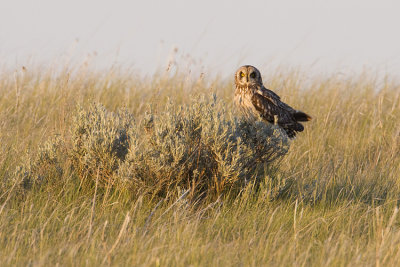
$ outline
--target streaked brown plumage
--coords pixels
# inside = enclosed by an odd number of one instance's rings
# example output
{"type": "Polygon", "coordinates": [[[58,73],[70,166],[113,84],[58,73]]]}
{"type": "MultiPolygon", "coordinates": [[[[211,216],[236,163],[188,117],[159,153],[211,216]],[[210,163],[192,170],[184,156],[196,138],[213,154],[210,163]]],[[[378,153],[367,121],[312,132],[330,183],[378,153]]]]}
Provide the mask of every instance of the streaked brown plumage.
{"type": "Polygon", "coordinates": [[[245,65],[238,69],[235,75],[235,83],[236,87],[235,94],[235,102],[246,118],[253,120],[260,117],[265,121],[272,123],[276,123],[287,133],[288,137],[293,138],[297,135],[295,134],[304,130],[304,126],[300,122],[308,121],[312,118],[302,111],[296,110],[281,101],[280,97],[272,91],[263,86],[261,75],[257,68],[250,65],[245,65]]]}

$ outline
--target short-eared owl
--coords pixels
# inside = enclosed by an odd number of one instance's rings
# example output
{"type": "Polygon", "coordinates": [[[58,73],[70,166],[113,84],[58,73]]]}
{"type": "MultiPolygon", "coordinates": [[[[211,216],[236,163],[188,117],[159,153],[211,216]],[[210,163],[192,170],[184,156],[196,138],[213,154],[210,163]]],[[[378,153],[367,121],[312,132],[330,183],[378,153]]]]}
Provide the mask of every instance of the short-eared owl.
{"type": "Polygon", "coordinates": [[[272,123],[276,123],[287,133],[288,137],[293,138],[297,135],[295,134],[304,130],[303,126],[300,122],[311,120],[311,117],[302,111],[296,110],[281,101],[280,97],[272,91],[263,86],[261,75],[258,69],[250,65],[245,65],[238,69],[235,75],[235,83],[236,87],[235,94],[235,102],[247,119],[257,119],[260,117],[265,121],[272,123]]]}

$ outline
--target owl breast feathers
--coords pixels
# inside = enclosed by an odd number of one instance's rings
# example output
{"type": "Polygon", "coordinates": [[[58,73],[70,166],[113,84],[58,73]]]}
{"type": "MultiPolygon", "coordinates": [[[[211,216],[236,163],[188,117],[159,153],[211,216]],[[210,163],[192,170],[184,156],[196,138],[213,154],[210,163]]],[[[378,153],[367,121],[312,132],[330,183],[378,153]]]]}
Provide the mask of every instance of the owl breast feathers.
{"type": "Polygon", "coordinates": [[[235,102],[243,114],[248,119],[255,120],[259,118],[267,122],[277,124],[287,133],[288,137],[293,138],[297,135],[295,134],[304,130],[304,126],[300,122],[308,121],[312,118],[302,111],[296,110],[281,101],[280,97],[272,91],[263,86],[261,75],[259,71],[254,67],[246,64],[238,69],[235,75],[235,83],[236,87],[235,94],[235,102]]]}

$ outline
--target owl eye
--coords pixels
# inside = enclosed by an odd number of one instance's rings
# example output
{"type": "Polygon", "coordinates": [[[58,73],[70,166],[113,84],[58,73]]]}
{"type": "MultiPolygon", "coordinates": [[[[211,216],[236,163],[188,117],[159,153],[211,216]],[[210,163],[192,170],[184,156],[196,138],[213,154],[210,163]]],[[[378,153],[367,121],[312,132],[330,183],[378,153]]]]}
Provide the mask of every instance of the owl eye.
{"type": "Polygon", "coordinates": [[[242,72],[240,72],[240,76],[243,77],[246,75],[242,72]]]}
{"type": "Polygon", "coordinates": [[[253,71],[250,75],[251,78],[256,78],[256,73],[254,72],[253,71]]]}

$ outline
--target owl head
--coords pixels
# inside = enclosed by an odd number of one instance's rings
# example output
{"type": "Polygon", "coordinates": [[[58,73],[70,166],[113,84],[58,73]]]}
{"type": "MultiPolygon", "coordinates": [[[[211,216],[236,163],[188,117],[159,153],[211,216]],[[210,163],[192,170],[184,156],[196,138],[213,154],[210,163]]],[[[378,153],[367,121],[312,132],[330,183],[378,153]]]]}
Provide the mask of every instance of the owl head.
{"type": "Polygon", "coordinates": [[[258,69],[253,66],[249,65],[244,65],[237,70],[235,76],[235,84],[242,87],[245,86],[252,86],[256,85],[258,86],[262,85],[262,81],[261,74],[258,69]]]}

